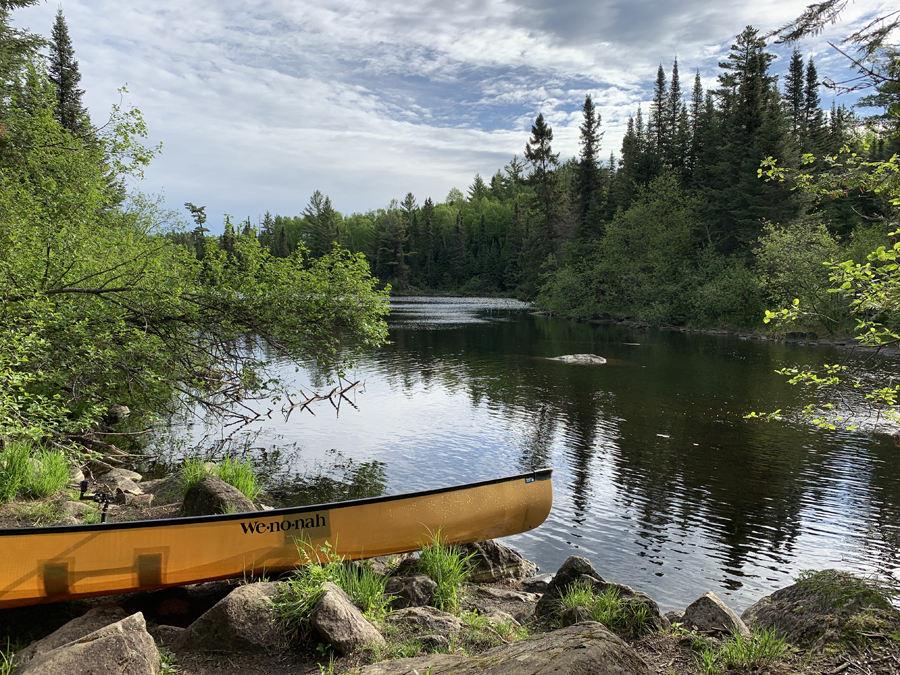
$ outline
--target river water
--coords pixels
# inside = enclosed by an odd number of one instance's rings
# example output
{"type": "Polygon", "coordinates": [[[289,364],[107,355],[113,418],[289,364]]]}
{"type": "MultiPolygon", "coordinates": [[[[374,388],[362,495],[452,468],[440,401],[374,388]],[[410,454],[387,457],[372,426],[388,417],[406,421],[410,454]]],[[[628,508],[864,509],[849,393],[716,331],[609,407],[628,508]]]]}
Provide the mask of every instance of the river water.
{"type": "MultiPolygon", "coordinates": [[[[408,492],[492,478],[552,466],[555,497],[552,513],[540,528],[505,540],[546,571],[555,571],[570,554],[588,557],[602,576],[649,593],[664,610],[681,608],[711,589],[739,612],[761,596],[786,585],[801,570],[834,567],[858,572],[888,574],[900,566],[900,451],[891,437],[819,430],[795,418],[769,422],[743,419],[746,412],[797,408],[803,394],[773,371],[783,366],[835,363],[844,355],[833,348],[790,345],[737,338],[585,324],[531,315],[523,305],[504,300],[411,298],[391,301],[390,344],[364,355],[347,376],[362,383],[336,411],[327,401],[285,417],[279,411],[284,402],[259,402],[276,410],[269,420],[239,430],[228,447],[243,449],[268,479],[271,498],[282,505],[408,492]],[[551,361],[547,357],[589,352],[609,359],[605,366],[580,366],[551,361]]],[[[196,446],[215,457],[230,430],[196,424],[175,427],[156,444],[170,462],[196,446]]],[[[299,387],[324,393],[330,389],[320,372],[284,366],[299,387]]]]}

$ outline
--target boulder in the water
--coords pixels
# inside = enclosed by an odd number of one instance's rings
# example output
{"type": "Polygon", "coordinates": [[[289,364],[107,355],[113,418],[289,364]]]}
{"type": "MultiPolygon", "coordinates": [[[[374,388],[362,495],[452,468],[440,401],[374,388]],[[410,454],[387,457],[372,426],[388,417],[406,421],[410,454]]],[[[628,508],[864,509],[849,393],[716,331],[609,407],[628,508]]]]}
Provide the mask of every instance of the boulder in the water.
{"type": "Polygon", "coordinates": [[[564,363],[580,365],[599,365],[606,364],[607,360],[603,357],[592,354],[572,354],[556,357],[551,357],[549,360],[559,361],[564,363]]]}

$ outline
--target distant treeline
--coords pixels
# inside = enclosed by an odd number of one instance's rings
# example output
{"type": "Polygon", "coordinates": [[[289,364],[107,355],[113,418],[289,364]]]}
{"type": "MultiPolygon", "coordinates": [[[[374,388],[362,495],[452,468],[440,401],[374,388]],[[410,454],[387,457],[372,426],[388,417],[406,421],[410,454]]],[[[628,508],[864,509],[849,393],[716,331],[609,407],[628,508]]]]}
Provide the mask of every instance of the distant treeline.
{"type": "MultiPolygon", "coordinates": [[[[815,202],[788,182],[770,181],[759,175],[763,159],[776,158],[779,166],[829,171],[828,157],[847,145],[873,160],[891,156],[899,148],[891,116],[860,117],[843,105],[822,109],[816,65],[795,50],[783,83],[769,71],[775,58],[756,29],[748,26],[736,39],[720,68],[717,89],[705,90],[697,73],[689,93],[682,86],[676,59],[668,75],[660,65],[649,110],[638,109],[629,122],[618,159],[601,160],[602,120],[590,95],[584,101],[579,155],[562,162],[552,148],[553,132],[541,114],[537,117],[521,158],[517,156],[487,181],[477,174],[465,194],[454,188],[441,204],[411,194],[381,210],[345,215],[335,211],[329,198],[317,191],[302,214],[291,217],[266,215],[257,225],[227,223],[219,245],[232,246],[236,228],[255,235],[275,256],[286,257],[303,244],[312,258],[322,256],[336,244],[366,256],[375,275],[396,292],[503,294],[536,301],[544,308],[578,318],[599,313],[678,324],[751,326],[760,323],[765,308],[801,298],[828,317],[819,328],[838,331],[851,324],[839,298],[827,295],[828,277],[823,260],[859,258],[887,239],[889,204],[875,195],[835,195],[815,202]]],[[[856,107],[886,111],[900,99],[897,89],[885,86],[861,100],[856,107]]],[[[197,225],[195,232],[172,236],[202,252],[205,235],[203,208],[188,204],[197,225]]],[[[882,58],[897,60],[897,49],[889,48],[882,58]]]]}

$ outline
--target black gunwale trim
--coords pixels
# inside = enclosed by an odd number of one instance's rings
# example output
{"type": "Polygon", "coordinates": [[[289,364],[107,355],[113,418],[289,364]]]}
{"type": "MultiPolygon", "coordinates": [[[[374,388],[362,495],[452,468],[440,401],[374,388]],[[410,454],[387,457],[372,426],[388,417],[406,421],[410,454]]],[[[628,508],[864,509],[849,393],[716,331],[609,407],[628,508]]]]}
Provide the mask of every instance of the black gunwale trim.
{"type": "Polygon", "coordinates": [[[550,479],[553,469],[545,468],[526,473],[472,483],[411,493],[304,506],[230,514],[212,515],[100,524],[36,527],[0,529],[0,536],[52,534],[72,532],[95,532],[153,527],[173,527],[208,522],[222,522],[246,520],[250,518],[267,518],[355,506],[359,506],[452,492],[530,478],[537,481],[550,479]]]}

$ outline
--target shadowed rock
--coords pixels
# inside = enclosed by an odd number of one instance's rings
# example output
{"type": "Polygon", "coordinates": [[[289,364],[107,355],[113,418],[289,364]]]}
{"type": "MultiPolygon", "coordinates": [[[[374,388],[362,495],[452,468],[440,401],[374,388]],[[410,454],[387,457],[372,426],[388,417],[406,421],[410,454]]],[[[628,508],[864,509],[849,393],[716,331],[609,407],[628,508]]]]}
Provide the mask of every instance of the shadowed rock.
{"type": "Polygon", "coordinates": [[[389,623],[403,624],[428,633],[437,633],[445,635],[459,633],[463,627],[463,623],[458,617],[432,607],[409,607],[390,614],[386,619],[389,623]]]}
{"type": "Polygon", "coordinates": [[[105,675],[158,675],[161,665],[156,643],[147,632],[143,614],[137,613],[51,650],[36,654],[28,662],[16,669],[17,675],[49,675],[101,673],[105,675]]]}
{"type": "Polygon", "coordinates": [[[708,592],[689,605],[684,612],[684,621],[702,631],[717,631],[727,633],[736,633],[749,640],[751,633],[747,626],[734,611],[729,608],[713,592],[708,592]]]}
{"type": "Polygon", "coordinates": [[[188,489],[185,494],[181,512],[186,516],[212,515],[233,512],[247,512],[256,510],[252,502],[238,490],[216,476],[207,475],[188,489]]]}
{"type": "Polygon", "coordinates": [[[523,673],[530,675],[651,675],[648,666],[627,644],[598,623],[585,622],[556,631],[532,637],[519,642],[494,648],[470,658],[454,655],[435,655],[384,662],[364,667],[359,675],[408,675],[428,673],[435,675],[515,675],[523,673]]]}
{"type": "Polygon", "coordinates": [[[526,559],[516,551],[493,540],[488,540],[476,543],[459,545],[465,555],[473,554],[470,563],[470,572],[468,580],[473,583],[488,583],[508,578],[517,579],[523,579],[534,575],[538,568],[536,564],[526,559]]]}
{"type": "Polygon", "coordinates": [[[861,633],[879,633],[890,634],[900,629],[900,614],[890,603],[874,582],[837,570],[827,570],[803,576],[794,584],[763,598],[747,609],[740,618],[751,628],[777,629],[778,635],[803,648],[820,648],[830,642],[836,642],[844,638],[854,639],[861,633]]]}
{"type": "Polygon", "coordinates": [[[568,588],[577,583],[590,587],[596,594],[601,594],[614,587],[619,599],[627,602],[644,604],[647,610],[647,620],[646,629],[651,630],[662,630],[670,627],[670,623],[661,612],[656,602],[645,593],[635,590],[628,586],[605,581],[597,572],[586,558],[571,555],[560,568],[536,606],[535,614],[542,617],[550,617],[559,611],[559,600],[568,588]]]}
{"type": "Polygon", "coordinates": [[[237,587],[189,626],[186,634],[180,638],[180,647],[205,651],[258,652],[287,646],[287,638],[278,625],[271,600],[277,592],[279,585],[275,582],[249,584],[237,587]]]}
{"type": "Polygon", "coordinates": [[[424,606],[431,602],[434,593],[437,587],[436,583],[425,574],[417,574],[406,577],[391,577],[385,587],[385,595],[394,596],[390,603],[391,609],[401,609],[407,607],[424,606]]]}
{"type": "Polygon", "coordinates": [[[343,654],[350,654],[373,645],[384,646],[385,640],[376,628],[364,618],[362,614],[343,590],[331,582],[326,582],[324,586],[325,592],[314,607],[310,615],[310,623],[328,643],[343,654]]]}
{"type": "Polygon", "coordinates": [[[16,654],[14,658],[14,664],[23,665],[39,654],[50,651],[121,620],[127,617],[127,613],[120,607],[115,605],[102,605],[67,623],[51,634],[33,643],[16,654]]]}

